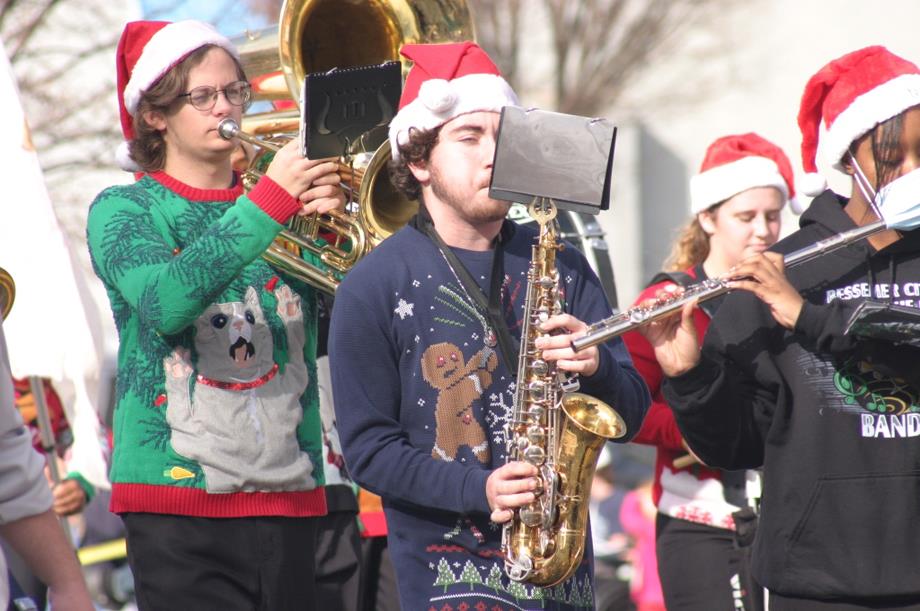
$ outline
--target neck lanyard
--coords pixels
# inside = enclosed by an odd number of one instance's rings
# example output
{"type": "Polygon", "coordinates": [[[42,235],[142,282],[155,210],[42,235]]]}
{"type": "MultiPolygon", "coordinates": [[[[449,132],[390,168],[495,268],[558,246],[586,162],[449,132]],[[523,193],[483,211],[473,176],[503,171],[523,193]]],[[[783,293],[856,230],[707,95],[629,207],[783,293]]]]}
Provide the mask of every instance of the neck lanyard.
{"type": "Polygon", "coordinates": [[[481,289],[469,272],[450,247],[446,245],[435,229],[432,220],[423,207],[417,216],[414,225],[430,238],[438,248],[469,298],[474,301],[473,306],[485,314],[496,335],[501,354],[507,369],[513,377],[517,374],[518,351],[501,311],[501,289],[504,277],[502,237],[502,233],[497,237],[492,260],[489,297],[487,301],[481,289]]]}

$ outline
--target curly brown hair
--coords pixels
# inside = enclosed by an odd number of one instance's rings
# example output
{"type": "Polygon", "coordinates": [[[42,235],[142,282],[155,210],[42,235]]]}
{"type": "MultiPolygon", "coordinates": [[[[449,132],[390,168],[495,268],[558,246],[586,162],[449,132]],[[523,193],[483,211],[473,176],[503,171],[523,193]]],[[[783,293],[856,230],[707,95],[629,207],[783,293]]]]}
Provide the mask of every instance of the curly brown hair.
{"type": "MultiPolygon", "coordinates": [[[[155,111],[166,115],[178,110],[186,101],[178,98],[187,88],[189,75],[192,69],[199,65],[212,48],[221,48],[216,45],[208,44],[197,49],[170,70],[142,94],[133,118],[135,137],[129,144],[130,155],[144,172],[152,172],[160,170],[165,166],[166,156],[166,146],[162,133],[147,122],[144,116],[146,112],[155,111]]],[[[236,58],[229,54],[235,63],[240,81],[246,79],[242,66],[236,58]]]]}
{"type": "Polygon", "coordinates": [[[394,186],[410,200],[419,200],[421,195],[421,186],[409,168],[409,164],[424,164],[428,162],[431,152],[438,141],[441,128],[440,126],[430,130],[410,129],[408,142],[398,145],[399,159],[391,159],[388,163],[388,169],[390,180],[394,186]]]}

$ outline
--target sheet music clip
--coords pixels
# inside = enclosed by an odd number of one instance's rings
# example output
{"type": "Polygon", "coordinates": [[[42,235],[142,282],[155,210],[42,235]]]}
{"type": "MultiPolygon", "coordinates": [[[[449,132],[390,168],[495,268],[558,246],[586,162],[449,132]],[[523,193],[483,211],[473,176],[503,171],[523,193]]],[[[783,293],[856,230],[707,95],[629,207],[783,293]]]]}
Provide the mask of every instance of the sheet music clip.
{"type": "Polygon", "coordinates": [[[374,130],[376,142],[368,142],[366,137],[361,144],[372,151],[386,139],[386,129],[373,129],[388,126],[396,112],[401,92],[402,81],[400,62],[390,61],[381,64],[341,69],[336,68],[323,72],[308,74],[304,80],[301,102],[302,111],[300,131],[303,156],[314,159],[345,156],[366,133],[374,130]]]}
{"type": "Polygon", "coordinates": [[[616,127],[606,119],[585,117],[547,111],[506,106],[502,109],[489,192],[490,197],[515,202],[528,202],[539,196],[554,200],[558,208],[596,214],[609,208],[609,196],[616,131],[616,127]]]}

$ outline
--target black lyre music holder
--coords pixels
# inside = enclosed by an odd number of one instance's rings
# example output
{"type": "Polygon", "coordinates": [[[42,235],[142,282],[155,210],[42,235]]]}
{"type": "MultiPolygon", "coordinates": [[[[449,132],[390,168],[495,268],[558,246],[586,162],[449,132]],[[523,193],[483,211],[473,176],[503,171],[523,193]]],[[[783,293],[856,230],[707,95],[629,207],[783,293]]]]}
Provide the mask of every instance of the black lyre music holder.
{"type": "Polygon", "coordinates": [[[905,344],[920,348],[920,309],[913,307],[877,301],[870,299],[860,303],[856,308],[848,321],[844,330],[845,334],[864,338],[881,340],[897,344],[905,344]]]}
{"type": "Polygon", "coordinates": [[[609,208],[609,196],[616,131],[616,127],[606,119],[586,117],[533,109],[505,106],[502,111],[498,133],[489,193],[490,197],[515,202],[529,202],[538,197],[553,199],[558,208],[596,214],[609,208]]]}
{"type": "Polygon", "coordinates": [[[325,72],[307,74],[304,80],[302,95],[301,133],[302,153],[310,159],[347,156],[353,144],[372,129],[375,134],[382,134],[381,142],[363,144],[378,147],[386,137],[386,129],[373,130],[374,128],[387,126],[397,111],[402,85],[400,62],[390,61],[381,64],[340,69],[336,68],[325,72]]]}

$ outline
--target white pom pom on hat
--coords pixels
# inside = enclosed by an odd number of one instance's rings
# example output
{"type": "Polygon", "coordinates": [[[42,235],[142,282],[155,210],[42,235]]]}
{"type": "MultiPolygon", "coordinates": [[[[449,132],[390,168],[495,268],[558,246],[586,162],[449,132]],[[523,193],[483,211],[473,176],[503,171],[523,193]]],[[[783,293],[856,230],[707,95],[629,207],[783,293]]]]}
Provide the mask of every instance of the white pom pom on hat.
{"type": "Polygon", "coordinates": [[[442,79],[430,79],[422,84],[419,90],[419,98],[422,102],[432,113],[439,114],[443,114],[449,111],[457,102],[457,96],[452,87],[449,81],[442,79]]]}
{"type": "Polygon", "coordinates": [[[142,169],[132,157],[130,151],[130,145],[128,141],[122,141],[116,149],[115,158],[117,163],[122,170],[130,172],[139,172],[143,171],[142,169]]]}
{"type": "Polygon", "coordinates": [[[814,172],[812,173],[807,173],[799,182],[801,192],[811,197],[815,197],[819,195],[827,189],[827,182],[824,176],[818,173],[814,172]]]}
{"type": "Polygon", "coordinates": [[[842,170],[842,161],[852,143],[881,123],[920,103],[920,69],[914,64],[892,53],[883,46],[870,46],[847,54],[828,63],[809,79],[804,91],[798,116],[798,122],[802,135],[801,151],[803,167],[807,174],[801,190],[810,195],[819,195],[826,187],[826,183],[817,170],[817,155],[831,167],[842,170]],[[819,132],[822,119],[826,129],[819,143],[819,132]]]}
{"type": "Polygon", "coordinates": [[[161,21],[137,21],[127,23],[120,38],[116,53],[117,88],[121,125],[125,141],[116,152],[116,160],[123,170],[135,172],[141,170],[131,157],[127,143],[135,138],[133,118],[142,95],[173,67],[194,51],[206,45],[219,46],[238,59],[238,52],[233,44],[210,25],[197,20],[186,20],[172,23],[161,21]]]}

